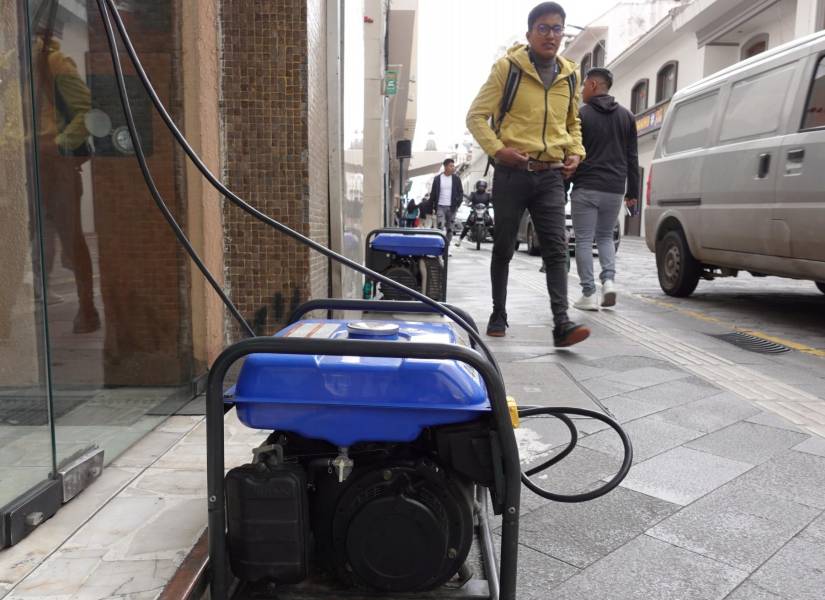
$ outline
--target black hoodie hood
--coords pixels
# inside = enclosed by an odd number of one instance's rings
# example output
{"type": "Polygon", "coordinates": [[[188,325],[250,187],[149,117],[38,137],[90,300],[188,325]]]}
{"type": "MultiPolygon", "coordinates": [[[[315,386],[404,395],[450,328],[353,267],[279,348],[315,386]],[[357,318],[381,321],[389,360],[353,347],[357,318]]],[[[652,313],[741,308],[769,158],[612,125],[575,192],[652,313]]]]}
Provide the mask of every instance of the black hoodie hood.
{"type": "Polygon", "coordinates": [[[615,111],[619,105],[615,100],[613,96],[607,95],[602,95],[591,98],[588,104],[600,112],[605,113],[609,113],[615,111]]]}

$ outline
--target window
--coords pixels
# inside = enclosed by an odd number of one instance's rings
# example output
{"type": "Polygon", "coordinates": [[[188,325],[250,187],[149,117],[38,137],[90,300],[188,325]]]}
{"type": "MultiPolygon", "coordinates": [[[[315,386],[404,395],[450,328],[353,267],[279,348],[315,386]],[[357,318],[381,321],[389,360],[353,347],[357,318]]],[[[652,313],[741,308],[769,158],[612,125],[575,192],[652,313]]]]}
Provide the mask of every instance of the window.
{"type": "Polygon", "coordinates": [[[671,117],[671,124],[668,131],[665,146],[666,153],[671,154],[701,148],[705,146],[716,105],[718,94],[718,90],[697,99],[684,102],[677,105],[671,117]]]}
{"type": "Polygon", "coordinates": [[[588,72],[592,65],[592,57],[590,53],[588,53],[582,58],[581,67],[581,72],[580,81],[584,81],[588,72]]]}
{"type": "Polygon", "coordinates": [[[646,110],[648,106],[648,93],[649,81],[647,78],[636,83],[631,92],[631,112],[638,114],[646,110]]]}
{"type": "Polygon", "coordinates": [[[820,60],[812,82],[811,88],[805,110],[802,128],[807,129],[825,127],[825,57],[819,59],[820,60]]]}
{"type": "Polygon", "coordinates": [[[752,57],[765,51],[768,49],[769,35],[763,33],[749,39],[746,43],[742,45],[741,56],[742,60],[752,57]]]}
{"type": "Polygon", "coordinates": [[[656,102],[659,103],[672,97],[676,91],[677,85],[677,78],[678,62],[673,61],[664,65],[658,72],[657,77],[656,102]]]}
{"type": "Polygon", "coordinates": [[[600,40],[594,48],[592,52],[592,67],[603,67],[605,63],[605,44],[604,40],[600,40]]]}
{"type": "Polygon", "coordinates": [[[796,66],[796,62],[782,66],[774,67],[767,71],[735,83],[732,88],[721,126],[720,142],[773,134],[779,128],[784,96],[780,91],[788,89],[796,66]]]}

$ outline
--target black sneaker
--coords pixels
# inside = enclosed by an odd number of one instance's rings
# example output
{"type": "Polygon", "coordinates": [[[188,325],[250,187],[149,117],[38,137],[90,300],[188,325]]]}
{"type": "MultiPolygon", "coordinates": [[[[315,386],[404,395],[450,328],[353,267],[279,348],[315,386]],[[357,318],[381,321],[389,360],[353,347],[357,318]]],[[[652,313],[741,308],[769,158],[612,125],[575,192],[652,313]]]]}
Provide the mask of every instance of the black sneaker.
{"type": "Polygon", "coordinates": [[[506,329],[508,326],[506,312],[500,311],[493,311],[489,319],[486,333],[488,336],[495,337],[504,337],[506,334],[506,329]]]}
{"type": "Polygon", "coordinates": [[[567,321],[556,326],[553,331],[554,347],[568,347],[583,341],[589,337],[590,333],[590,329],[583,325],[578,325],[570,321],[567,321]]]}

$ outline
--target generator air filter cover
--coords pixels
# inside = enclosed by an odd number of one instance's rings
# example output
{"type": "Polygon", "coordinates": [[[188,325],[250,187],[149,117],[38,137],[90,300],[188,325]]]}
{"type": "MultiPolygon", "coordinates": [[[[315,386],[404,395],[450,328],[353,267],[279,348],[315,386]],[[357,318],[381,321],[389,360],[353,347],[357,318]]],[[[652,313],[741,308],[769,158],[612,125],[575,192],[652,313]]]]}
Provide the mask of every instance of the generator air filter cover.
{"type": "MultiPolygon", "coordinates": [[[[233,400],[240,420],[251,428],[296,432],[308,438],[325,440],[340,447],[366,441],[405,442],[416,439],[425,427],[470,421],[491,410],[484,384],[476,371],[459,361],[345,356],[254,354],[247,357],[240,372],[233,400]]],[[[275,335],[318,338],[387,340],[458,344],[454,330],[446,323],[383,321],[304,320],[290,326],[275,335]]]]}
{"type": "Polygon", "coordinates": [[[371,242],[372,249],[387,252],[391,252],[401,256],[439,256],[443,254],[445,245],[444,238],[439,235],[384,233],[379,233],[371,242]]]}

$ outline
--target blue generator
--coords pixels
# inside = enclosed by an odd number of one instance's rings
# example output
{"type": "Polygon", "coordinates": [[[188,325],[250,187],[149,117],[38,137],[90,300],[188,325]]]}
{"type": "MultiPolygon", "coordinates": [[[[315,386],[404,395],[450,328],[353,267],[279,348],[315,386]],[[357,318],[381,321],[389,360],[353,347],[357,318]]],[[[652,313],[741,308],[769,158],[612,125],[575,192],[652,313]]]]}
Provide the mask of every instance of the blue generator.
{"type": "MultiPolygon", "coordinates": [[[[486,528],[486,549],[492,555],[488,524],[478,508],[491,497],[494,511],[501,514],[505,505],[518,505],[518,457],[502,382],[494,369],[480,354],[463,344],[447,321],[395,320],[367,315],[369,319],[299,319],[272,337],[246,340],[228,349],[211,370],[208,418],[210,464],[210,498],[210,530],[223,531],[221,510],[225,510],[226,538],[209,540],[214,569],[227,561],[235,578],[259,594],[300,584],[305,594],[310,581],[326,581],[317,597],[344,597],[345,593],[417,593],[451,586],[466,598],[490,598],[492,583],[480,583],[470,555],[481,525],[486,528]],[[231,469],[223,477],[222,424],[215,414],[214,395],[230,363],[245,356],[231,398],[240,420],[247,426],[272,432],[247,464],[231,469]]],[[[393,313],[409,305],[425,311],[423,303],[355,301],[393,313]]]]}
{"type": "MultiPolygon", "coordinates": [[[[447,240],[441,230],[413,228],[385,228],[372,231],[367,237],[365,253],[366,265],[370,269],[438,301],[446,301],[447,270],[449,253],[447,240]]],[[[369,281],[368,290],[364,297],[373,298],[380,292],[384,300],[410,300],[407,294],[392,287],[369,281]]]]}

